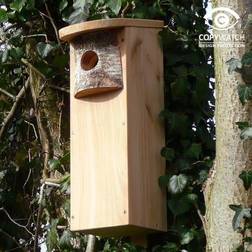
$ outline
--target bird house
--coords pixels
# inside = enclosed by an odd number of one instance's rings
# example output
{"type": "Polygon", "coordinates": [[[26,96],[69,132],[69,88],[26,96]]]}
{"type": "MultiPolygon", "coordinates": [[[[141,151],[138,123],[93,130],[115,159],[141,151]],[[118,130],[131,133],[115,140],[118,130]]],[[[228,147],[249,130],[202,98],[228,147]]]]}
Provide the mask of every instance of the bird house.
{"type": "Polygon", "coordinates": [[[165,163],[160,154],[160,150],[165,144],[164,130],[158,115],[164,106],[163,87],[163,57],[158,35],[163,26],[163,21],[131,19],[122,18],[92,21],[72,25],[64,28],[59,31],[61,39],[70,42],[71,112],[70,118],[71,130],[71,230],[99,235],[112,236],[137,234],[156,231],[166,231],[166,193],[158,186],[158,178],[165,173],[165,163]]]}

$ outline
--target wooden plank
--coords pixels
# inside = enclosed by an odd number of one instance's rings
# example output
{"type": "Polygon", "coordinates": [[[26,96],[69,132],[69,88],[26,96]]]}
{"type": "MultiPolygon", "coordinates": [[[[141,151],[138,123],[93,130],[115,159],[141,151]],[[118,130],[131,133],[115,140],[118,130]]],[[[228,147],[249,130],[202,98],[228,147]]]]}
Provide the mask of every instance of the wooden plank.
{"type": "Polygon", "coordinates": [[[166,193],[160,189],[158,182],[158,178],[165,173],[165,160],[161,157],[160,152],[161,148],[165,145],[165,138],[164,129],[159,118],[159,114],[164,106],[163,83],[163,57],[158,40],[158,35],[159,29],[143,28],[135,28],[125,27],[126,38],[125,36],[126,45],[127,65],[127,100],[128,130],[128,151],[129,173],[129,198],[130,224],[161,231],[166,231],[166,193]]]}
{"type": "Polygon", "coordinates": [[[112,19],[106,19],[90,21],[76,24],[65,27],[59,30],[59,34],[60,38],[61,39],[65,41],[70,41],[74,39],[75,37],[80,35],[84,33],[88,33],[92,31],[96,31],[101,30],[116,28],[129,27],[142,27],[157,28],[161,28],[164,26],[164,22],[159,20],[138,19],[124,18],[114,18],[112,19]]]}
{"type": "MultiPolygon", "coordinates": [[[[71,45],[70,59],[71,57],[71,159],[71,230],[82,230],[99,229],[129,224],[128,199],[128,181],[127,138],[127,130],[126,87],[120,91],[82,99],[78,99],[74,98],[75,73],[76,62],[74,49],[71,45]]],[[[122,64],[125,69],[125,53],[122,54],[122,64]]],[[[123,45],[120,47],[123,53],[124,51],[123,45]]]]}

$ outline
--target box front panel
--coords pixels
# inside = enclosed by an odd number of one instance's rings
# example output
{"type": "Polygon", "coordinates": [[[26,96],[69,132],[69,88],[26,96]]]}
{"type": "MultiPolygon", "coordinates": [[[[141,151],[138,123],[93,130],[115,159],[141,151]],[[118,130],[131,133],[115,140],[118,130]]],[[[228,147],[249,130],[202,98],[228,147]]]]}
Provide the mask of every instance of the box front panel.
{"type": "MultiPolygon", "coordinates": [[[[74,47],[72,44],[70,50],[71,60],[71,230],[87,230],[108,227],[118,226],[128,224],[128,185],[127,142],[126,89],[98,95],[86,98],[78,99],[74,97],[74,88],[76,72],[76,56],[74,47]]],[[[124,64],[124,55],[122,55],[122,64],[124,64]]]]}

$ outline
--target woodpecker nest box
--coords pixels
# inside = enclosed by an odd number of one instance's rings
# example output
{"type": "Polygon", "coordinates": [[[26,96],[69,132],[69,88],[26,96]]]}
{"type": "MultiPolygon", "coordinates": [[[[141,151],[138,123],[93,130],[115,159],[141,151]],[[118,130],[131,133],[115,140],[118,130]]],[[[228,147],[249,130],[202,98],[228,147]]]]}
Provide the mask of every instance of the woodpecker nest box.
{"type": "Polygon", "coordinates": [[[164,130],[158,116],[164,105],[163,88],[163,55],[159,43],[158,34],[163,26],[163,21],[132,19],[123,18],[92,21],[72,25],[64,28],[59,31],[61,39],[70,42],[71,111],[70,119],[71,127],[71,230],[100,235],[110,236],[127,235],[157,231],[166,231],[166,193],[158,186],[158,178],[165,173],[165,163],[160,154],[160,150],[165,144],[164,130]]]}

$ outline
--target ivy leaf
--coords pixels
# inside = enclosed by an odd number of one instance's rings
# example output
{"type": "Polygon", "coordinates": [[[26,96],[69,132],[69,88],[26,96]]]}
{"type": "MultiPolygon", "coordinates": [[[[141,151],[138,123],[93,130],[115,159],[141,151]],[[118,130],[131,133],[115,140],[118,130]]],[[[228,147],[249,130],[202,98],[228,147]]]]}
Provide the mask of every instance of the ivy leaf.
{"type": "Polygon", "coordinates": [[[61,192],[67,193],[69,191],[70,183],[70,176],[71,175],[68,174],[64,175],[61,179],[60,184],[60,188],[61,192]]]}
{"type": "Polygon", "coordinates": [[[95,1],[91,0],[74,0],[74,1],[73,5],[74,9],[78,9],[79,8],[84,9],[88,6],[90,7],[93,3],[95,1]]]}
{"type": "Polygon", "coordinates": [[[7,173],[7,170],[2,170],[4,171],[0,171],[0,181],[4,178],[7,173]]]}
{"type": "Polygon", "coordinates": [[[197,181],[197,183],[201,185],[202,184],[207,180],[209,172],[207,171],[209,170],[203,169],[205,170],[201,170],[198,175],[199,175],[197,181]]]}
{"type": "Polygon", "coordinates": [[[68,3],[68,1],[66,0],[61,0],[61,1],[59,5],[59,11],[61,12],[67,7],[68,3]]]}
{"type": "Polygon", "coordinates": [[[171,84],[171,89],[174,96],[175,97],[186,97],[188,94],[188,83],[187,78],[186,78],[182,76],[180,76],[180,77],[176,79],[177,80],[172,83],[171,84]]]}
{"type": "Polygon", "coordinates": [[[192,203],[195,204],[197,203],[198,198],[197,194],[191,193],[190,193],[186,195],[187,200],[192,203]]]}
{"type": "Polygon", "coordinates": [[[38,53],[42,58],[46,58],[49,54],[50,52],[56,48],[56,45],[53,43],[49,43],[39,42],[36,47],[38,53]]]}
{"type": "Polygon", "coordinates": [[[175,163],[175,165],[179,171],[180,169],[181,173],[183,171],[190,170],[192,166],[190,164],[189,160],[182,158],[184,159],[177,159],[175,163]]]}
{"type": "Polygon", "coordinates": [[[11,48],[9,51],[10,56],[14,59],[18,59],[22,58],[22,57],[24,53],[22,49],[23,48],[17,47],[15,48],[11,48]]]}
{"type": "Polygon", "coordinates": [[[3,64],[4,63],[8,60],[9,53],[9,50],[7,49],[5,49],[2,54],[1,60],[3,64]]]}
{"type": "Polygon", "coordinates": [[[250,100],[251,98],[252,100],[252,86],[243,85],[239,85],[238,88],[238,92],[241,103],[244,105],[246,101],[250,100]]]}
{"type": "Polygon", "coordinates": [[[242,61],[241,61],[243,65],[248,66],[252,64],[252,52],[248,52],[244,54],[242,58],[242,61]]]}
{"type": "Polygon", "coordinates": [[[26,3],[26,8],[29,9],[34,9],[35,5],[35,0],[27,0],[26,3]]]}
{"type": "Polygon", "coordinates": [[[245,237],[244,240],[245,242],[250,244],[251,246],[252,242],[252,237],[245,237]]]}
{"type": "Polygon", "coordinates": [[[232,221],[232,224],[234,231],[238,230],[240,228],[241,222],[244,218],[251,218],[251,208],[244,208],[240,205],[229,205],[230,208],[234,211],[235,211],[235,214],[232,221]]]}
{"type": "Polygon", "coordinates": [[[177,252],[179,251],[179,249],[176,243],[168,242],[162,247],[162,251],[177,252]]]}
{"type": "Polygon", "coordinates": [[[200,159],[199,158],[202,151],[202,149],[201,144],[193,143],[192,144],[185,154],[188,158],[200,159]]]}
{"type": "Polygon", "coordinates": [[[189,230],[181,233],[181,238],[180,242],[182,245],[186,245],[190,243],[194,238],[195,231],[192,229],[193,230],[189,230]]]}
{"type": "Polygon", "coordinates": [[[7,11],[1,8],[0,9],[0,23],[7,22],[8,20],[8,18],[7,11]]]}
{"type": "Polygon", "coordinates": [[[58,219],[53,219],[51,223],[51,225],[48,233],[47,234],[46,242],[48,250],[49,251],[53,251],[53,250],[58,248],[59,242],[59,237],[57,231],[57,229],[58,219]]]}
{"type": "Polygon", "coordinates": [[[198,198],[196,194],[188,194],[184,195],[176,195],[170,199],[168,201],[168,206],[172,213],[176,216],[183,214],[187,212],[192,208],[195,203],[195,200],[198,198]]]}
{"type": "Polygon", "coordinates": [[[20,12],[22,10],[26,3],[26,0],[16,0],[14,1],[10,4],[10,8],[15,11],[20,12]]]}
{"type": "Polygon", "coordinates": [[[59,243],[59,245],[61,249],[70,249],[72,248],[71,241],[72,235],[70,231],[69,230],[65,230],[60,238],[59,243]]]}
{"type": "Polygon", "coordinates": [[[67,198],[63,204],[63,206],[62,206],[64,210],[68,217],[70,214],[70,200],[68,199],[67,198]]]}
{"type": "Polygon", "coordinates": [[[244,187],[246,190],[250,190],[249,189],[252,184],[252,171],[242,171],[242,172],[239,176],[239,177],[243,182],[244,187]]]}
{"type": "Polygon", "coordinates": [[[163,149],[162,147],[161,153],[161,157],[162,155],[165,159],[166,157],[166,160],[171,162],[174,158],[175,157],[175,153],[174,149],[166,147],[164,147],[163,149]]]}
{"type": "Polygon", "coordinates": [[[252,14],[248,14],[247,23],[247,25],[252,25],[252,14]]]}
{"type": "Polygon", "coordinates": [[[181,175],[173,175],[170,179],[168,185],[168,190],[173,194],[177,194],[183,192],[183,191],[187,184],[188,180],[187,176],[183,174],[179,174],[181,175]]]}
{"type": "Polygon", "coordinates": [[[65,165],[69,164],[70,160],[70,152],[66,153],[61,159],[60,157],[60,163],[64,165],[65,165]]]}
{"type": "Polygon", "coordinates": [[[244,130],[244,129],[249,127],[249,123],[246,121],[242,122],[236,122],[236,124],[240,130],[244,130]]]}
{"type": "Polygon", "coordinates": [[[86,21],[89,15],[89,10],[92,4],[93,4],[93,0],[88,0],[82,1],[84,0],[75,0],[73,4],[74,11],[71,13],[69,17],[63,20],[70,24],[80,23],[81,22],[86,21]]]}
{"type": "Polygon", "coordinates": [[[116,15],[118,15],[122,6],[122,0],[109,0],[107,4],[111,11],[116,15]]]}
{"type": "Polygon", "coordinates": [[[59,160],[55,159],[52,159],[48,160],[48,165],[50,170],[53,171],[57,170],[61,165],[61,162],[59,160]]]}
{"type": "Polygon", "coordinates": [[[241,139],[245,140],[250,139],[252,139],[252,127],[248,127],[244,129],[243,129],[240,135],[241,139]]]}
{"type": "Polygon", "coordinates": [[[240,60],[239,59],[231,58],[231,59],[226,62],[226,63],[229,67],[228,68],[228,73],[230,74],[235,71],[240,70],[242,68],[242,64],[240,60]]]}
{"type": "Polygon", "coordinates": [[[159,179],[159,185],[162,189],[162,187],[166,187],[168,185],[170,178],[171,177],[166,175],[164,176],[160,176],[159,179]]]}
{"type": "Polygon", "coordinates": [[[82,22],[87,20],[87,19],[89,12],[89,11],[85,9],[86,10],[82,10],[81,8],[76,9],[73,13],[72,11],[71,15],[68,18],[63,21],[65,21],[70,24],[74,24],[82,22]]]}

